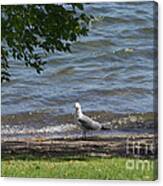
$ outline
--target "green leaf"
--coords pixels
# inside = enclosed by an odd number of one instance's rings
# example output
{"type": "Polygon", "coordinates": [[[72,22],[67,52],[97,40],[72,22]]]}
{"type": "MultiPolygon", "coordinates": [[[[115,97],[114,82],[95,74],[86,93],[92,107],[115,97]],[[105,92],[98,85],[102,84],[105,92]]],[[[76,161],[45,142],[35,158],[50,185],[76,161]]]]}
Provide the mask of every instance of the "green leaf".
{"type": "Polygon", "coordinates": [[[64,52],[71,52],[71,46],[72,42],[76,41],[78,37],[82,36],[86,36],[88,32],[88,26],[92,16],[87,15],[84,11],[84,5],[79,3],[72,4],[68,4],[60,5],[55,4],[33,5],[1,5],[1,24],[2,32],[1,37],[3,42],[1,44],[2,59],[2,64],[1,72],[3,71],[1,80],[9,79],[10,74],[6,71],[10,66],[10,58],[23,62],[26,66],[34,68],[39,74],[43,69],[45,62],[42,61],[42,56],[50,52],[55,53],[56,50],[64,52]],[[39,55],[38,53],[36,56],[36,49],[42,50],[43,54],[39,55]]]}

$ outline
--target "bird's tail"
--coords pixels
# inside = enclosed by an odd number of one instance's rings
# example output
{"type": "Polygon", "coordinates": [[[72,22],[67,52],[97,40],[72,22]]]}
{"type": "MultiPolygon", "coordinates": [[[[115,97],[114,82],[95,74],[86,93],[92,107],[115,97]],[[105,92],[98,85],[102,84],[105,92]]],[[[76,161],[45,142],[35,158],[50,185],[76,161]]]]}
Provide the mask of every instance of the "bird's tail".
{"type": "Polygon", "coordinates": [[[101,129],[104,130],[111,130],[112,128],[111,122],[106,122],[108,123],[102,123],[101,126],[102,124],[101,129]]]}

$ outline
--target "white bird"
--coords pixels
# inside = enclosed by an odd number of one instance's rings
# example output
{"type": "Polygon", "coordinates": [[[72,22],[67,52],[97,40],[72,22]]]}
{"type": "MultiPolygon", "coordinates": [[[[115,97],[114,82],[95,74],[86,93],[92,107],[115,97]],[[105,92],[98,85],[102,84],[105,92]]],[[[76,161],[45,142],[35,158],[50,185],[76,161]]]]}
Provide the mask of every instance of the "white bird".
{"type": "Polygon", "coordinates": [[[83,130],[83,134],[86,139],[86,131],[91,130],[99,130],[103,127],[102,126],[99,122],[95,121],[89,117],[83,114],[82,112],[80,103],[76,102],[75,105],[76,113],[76,117],[78,122],[80,126],[83,130]]]}

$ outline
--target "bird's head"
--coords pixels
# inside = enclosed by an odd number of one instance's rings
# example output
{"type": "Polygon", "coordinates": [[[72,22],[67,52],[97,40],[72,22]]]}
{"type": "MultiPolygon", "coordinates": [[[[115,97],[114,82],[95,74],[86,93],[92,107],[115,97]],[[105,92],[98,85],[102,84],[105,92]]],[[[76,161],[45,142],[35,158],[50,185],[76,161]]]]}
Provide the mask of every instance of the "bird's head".
{"type": "Polygon", "coordinates": [[[79,102],[76,102],[74,106],[75,106],[76,112],[77,119],[78,118],[82,116],[81,106],[79,102]]]}
{"type": "Polygon", "coordinates": [[[75,105],[75,109],[78,110],[76,111],[81,110],[81,106],[79,102],[76,102],[75,105]]]}

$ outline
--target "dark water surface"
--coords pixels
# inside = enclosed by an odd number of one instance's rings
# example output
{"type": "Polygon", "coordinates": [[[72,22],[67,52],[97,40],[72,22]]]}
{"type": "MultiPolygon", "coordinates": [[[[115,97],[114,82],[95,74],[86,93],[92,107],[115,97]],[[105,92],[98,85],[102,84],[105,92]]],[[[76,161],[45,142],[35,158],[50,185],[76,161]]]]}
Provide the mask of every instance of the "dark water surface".
{"type": "Polygon", "coordinates": [[[155,30],[154,25],[154,6],[153,2],[142,3],[138,2],[136,3],[108,3],[90,4],[85,6],[86,11],[90,12],[97,18],[92,22],[88,37],[80,38],[77,42],[72,45],[72,54],[59,53],[54,55],[50,55],[47,59],[48,63],[45,68],[45,71],[40,75],[36,74],[32,69],[29,69],[18,63],[12,65],[11,71],[12,79],[9,83],[2,84],[2,115],[14,114],[30,112],[41,113],[49,113],[56,116],[59,115],[72,114],[74,111],[73,105],[78,99],[85,111],[102,111],[116,113],[138,113],[154,112],[153,99],[155,88],[153,83],[154,79],[154,73],[156,61],[154,58],[154,53],[157,49],[154,46],[154,34],[155,30]]]}

